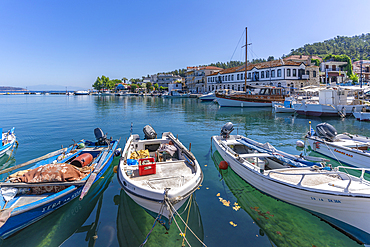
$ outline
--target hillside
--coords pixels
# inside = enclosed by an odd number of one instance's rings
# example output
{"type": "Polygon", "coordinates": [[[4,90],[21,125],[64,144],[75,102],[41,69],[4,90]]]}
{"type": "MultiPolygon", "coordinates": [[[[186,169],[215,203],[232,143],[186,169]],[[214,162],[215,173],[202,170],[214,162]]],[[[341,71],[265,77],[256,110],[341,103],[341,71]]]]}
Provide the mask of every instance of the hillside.
{"type": "Polygon", "coordinates": [[[322,57],[328,54],[338,55],[342,55],[344,54],[350,57],[352,61],[355,61],[363,59],[366,60],[370,60],[370,33],[360,35],[351,37],[339,36],[335,37],[335,38],[311,44],[307,44],[302,47],[296,49],[292,49],[290,55],[316,55],[322,57]]]}

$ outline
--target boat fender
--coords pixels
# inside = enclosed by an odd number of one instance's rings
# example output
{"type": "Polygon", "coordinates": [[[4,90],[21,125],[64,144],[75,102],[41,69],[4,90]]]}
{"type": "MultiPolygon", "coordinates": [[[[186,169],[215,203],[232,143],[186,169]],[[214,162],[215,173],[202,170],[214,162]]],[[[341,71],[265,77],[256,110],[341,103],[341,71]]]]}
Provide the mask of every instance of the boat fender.
{"type": "Polygon", "coordinates": [[[118,166],[114,166],[113,168],[113,172],[116,173],[117,173],[118,166]]]}
{"type": "Polygon", "coordinates": [[[305,145],[303,141],[299,140],[296,141],[296,146],[303,148],[305,145]]]}
{"type": "Polygon", "coordinates": [[[219,164],[219,168],[223,170],[226,170],[228,167],[228,163],[225,161],[221,161],[219,164]]]}
{"type": "Polygon", "coordinates": [[[120,150],[116,149],[118,150],[115,150],[114,155],[116,157],[120,156],[121,154],[120,150]]]}
{"type": "Polygon", "coordinates": [[[73,165],[77,167],[82,167],[87,166],[92,162],[93,158],[93,156],[89,153],[85,153],[80,155],[71,161],[71,165],[73,165]]]}

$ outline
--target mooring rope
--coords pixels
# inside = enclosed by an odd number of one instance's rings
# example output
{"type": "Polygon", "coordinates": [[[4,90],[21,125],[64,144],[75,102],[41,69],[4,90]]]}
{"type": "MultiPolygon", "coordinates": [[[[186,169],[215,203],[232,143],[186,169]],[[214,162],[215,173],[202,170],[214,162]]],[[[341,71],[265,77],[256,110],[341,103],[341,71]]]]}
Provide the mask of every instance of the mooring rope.
{"type": "MultiPolygon", "coordinates": [[[[178,215],[181,220],[188,229],[189,227],[189,230],[203,246],[207,247],[191,229],[187,224],[181,217],[182,216],[178,215]]],[[[166,199],[166,203],[171,209],[172,210],[173,210],[176,214],[177,212],[173,205],[167,200],[166,199]]],[[[176,219],[175,221],[175,217],[173,218],[180,231],[180,232],[183,236],[184,237],[186,242],[190,245],[187,240],[183,234],[181,230],[177,224],[176,219]]]]}
{"type": "Polygon", "coordinates": [[[164,204],[163,202],[157,217],[155,218],[154,223],[151,229],[147,235],[144,241],[140,246],[141,247],[145,245],[147,241],[155,226],[157,222],[162,214],[164,205],[164,204]]]}

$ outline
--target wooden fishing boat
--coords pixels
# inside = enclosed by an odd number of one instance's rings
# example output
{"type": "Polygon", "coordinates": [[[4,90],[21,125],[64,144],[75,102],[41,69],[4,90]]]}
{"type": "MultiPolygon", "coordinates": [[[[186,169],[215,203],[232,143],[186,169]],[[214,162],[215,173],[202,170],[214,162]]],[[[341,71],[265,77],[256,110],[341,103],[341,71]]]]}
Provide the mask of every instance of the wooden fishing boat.
{"type": "Polygon", "coordinates": [[[169,132],[163,133],[161,138],[156,139],[156,134],[150,126],[145,126],[144,131],[147,139],[141,140],[139,135],[135,134],[130,136],[125,146],[117,174],[119,182],[128,195],[138,204],[144,208],[152,215],[157,217],[158,221],[168,229],[171,223],[172,218],[176,212],[184,203],[187,199],[199,186],[202,182],[203,178],[203,174],[199,165],[193,154],[176,138],[169,132]]]}
{"type": "Polygon", "coordinates": [[[319,153],[339,161],[355,167],[365,167],[370,168],[370,139],[367,137],[358,135],[354,135],[347,133],[338,134],[335,128],[329,124],[325,123],[321,123],[316,126],[316,133],[313,129],[305,136],[312,150],[319,153]]]}
{"type": "Polygon", "coordinates": [[[270,154],[261,152],[257,149],[253,149],[246,145],[243,135],[229,135],[231,132],[221,132],[221,136],[213,136],[212,141],[217,150],[233,171],[251,185],[261,191],[278,199],[307,210],[316,215],[340,229],[351,235],[359,241],[366,244],[370,244],[370,214],[368,210],[370,206],[370,182],[364,178],[365,171],[370,169],[364,168],[337,167],[333,169],[329,167],[321,167],[317,166],[288,168],[286,163],[276,159],[270,154]],[[352,176],[345,172],[347,169],[358,170],[362,171],[360,177],[352,176]]]}
{"type": "MultiPolygon", "coordinates": [[[[110,165],[119,141],[108,140],[101,130],[98,128],[94,130],[97,142],[83,140],[67,148],[54,152],[39,158],[44,160],[40,161],[29,169],[16,172],[9,175],[5,182],[1,182],[0,205],[1,209],[0,216],[1,220],[0,227],[0,236],[4,239],[37,221],[80,196],[80,201],[87,194],[91,186],[101,178],[110,165]]],[[[2,174],[20,167],[24,164],[13,167],[6,169],[0,172],[2,174]]],[[[24,163],[30,164],[32,161],[24,163]]]]}
{"type": "Polygon", "coordinates": [[[13,127],[12,129],[7,132],[4,132],[3,134],[1,127],[0,130],[1,135],[0,146],[0,157],[1,157],[10,150],[11,150],[15,147],[16,143],[17,143],[15,134],[14,132],[15,128],[13,127]]]}

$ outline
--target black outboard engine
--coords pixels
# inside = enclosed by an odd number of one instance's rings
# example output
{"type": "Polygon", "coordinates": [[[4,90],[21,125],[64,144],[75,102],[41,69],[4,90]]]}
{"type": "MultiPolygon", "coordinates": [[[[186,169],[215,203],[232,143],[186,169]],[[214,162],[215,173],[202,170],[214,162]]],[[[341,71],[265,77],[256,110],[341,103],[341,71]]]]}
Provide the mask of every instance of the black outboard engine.
{"type": "Polygon", "coordinates": [[[100,128],[95,128],[94,131],[95,136],[98,141],[96,145],[109,145],[110,143],[110,142],[107,138],[107,137],[104,133],[100,128]]]}
{"type": "Polygon", "coordinates": [[[156,139],[157,135],[157,134],[154,130],[150,125],[146,125],[143,129],[143,131],[145,135],[145,139],[149,140],[150,139],[156,139]]]}
{"type": "Polygon", "coordinates": [[[333,141],[335,137],[337,134],[337,130],[331,125],[327,123],[321,123],[316,126],[316,132],[318,136],[325,139],[329,141],[333,141]]]}
{"type": "Polygon", "coordinates": [[[229,122],[227,123],[222,127],[221,132],[221,136],[224,138],[228,138],[231,132],[234,130],[232,122],[229,122]]]}

